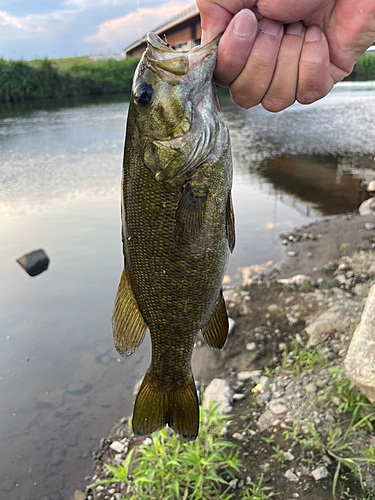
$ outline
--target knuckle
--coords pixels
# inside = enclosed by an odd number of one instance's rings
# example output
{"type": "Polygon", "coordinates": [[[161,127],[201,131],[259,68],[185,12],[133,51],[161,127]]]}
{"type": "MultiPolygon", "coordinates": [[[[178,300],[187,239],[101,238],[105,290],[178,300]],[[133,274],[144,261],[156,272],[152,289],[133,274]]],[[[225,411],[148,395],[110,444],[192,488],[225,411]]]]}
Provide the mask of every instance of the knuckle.
{"type": "Polygon", "coordinates": [[[272,55],[265,53],[260,54],[253,51],[251,55],[251,61],[252,67],[254,72],[263,72],[267,71],[271,68],[274,68],[276,58],[272,55]]]}
{"type": "Polygon", "coordinates": [[[287,97],[283,98],[274,96],[268,96],[266,95],[263,99],[261,103],[263,108],[268,111],[271,112],[275,113],[283,110],[287,108],[292,105],[295,101],[295,97],[294,96],[290,97],[287,97]]]}
{"type": "Polygon", "coordinates": [[[310,75],[314,75],[317,74],[328,67],[328,63],[323,55],[317,54],[314,55],[314,56],[304,60],[301,64],[301,70],[305,73],[310,75]]]}
{"type": "Polygon", "coordinates": [[[299,89],[297,92],[297,99],[299,103],[304,104],[310,104],[324,97],[327,93],[322,89],[315,89],[317,90],[309,89],[299,89]]]}
{"type": "Polygon", "coordinates": [[[233,102],[242,108],[247,109],[248,109],[260,103],[260,101],[257,102],[249,96],[243,94],[235,91],[234,92],[230,91],[233,102]]]}

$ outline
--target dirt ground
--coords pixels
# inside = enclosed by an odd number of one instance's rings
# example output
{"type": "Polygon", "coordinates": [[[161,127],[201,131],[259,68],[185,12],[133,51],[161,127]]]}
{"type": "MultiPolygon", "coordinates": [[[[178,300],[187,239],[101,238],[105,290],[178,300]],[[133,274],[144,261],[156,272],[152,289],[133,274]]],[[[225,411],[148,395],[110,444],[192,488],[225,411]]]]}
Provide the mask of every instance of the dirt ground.
{"type": "MultiPolygon", "coordinates": [[[[295,498],[306,500],[332,500],[332,481],[336,464],[327,462],[328,478],[317,481],[311,477],[311,469],[321,464],[317,457],[312,456],[308,467],[298,445],[292,446],[292,442],[284,440],[285,425],[276,417],[266,430],[258,430],[258,420],[266,408],[254,402],[254,388],[256,382],[239,384],[237,377],[238,372],[260,370],[264,375],[266,367],[272,371],[281,364],[284,346],[290,349],[297,336],[302,346],[308,341],[305,329],[308,320],[317,313],[322,304],[318,299],[320,288],[331,289],[339,286],[330,270],[333,262],[337,261],[346,254],[350,255],[361,250],[370,251],[375,240],[375,229],[366,228],[364,224],[375,223],[374,216],[361,217],[357,214],[335,217],[300,228],[282,236],[286,252],[293,252],[293,256],[287,257],[282,266],[239,286],[225,290],[229,314],[236,324],[223,351],[213,351],[198,338],[192,362],[195,379],[203,382],[206,387],[213,378],[226,379],[235,392],[246,396],[233,404],[233,414],[226,438],[239,444],[240,456],[244,464],[244,470],[238,477],[239,483],[234,498],[240,498],[240,487],[264,474],[263,485],[273,487],[279,500],[291,500],[295,498]],[[314,286],[305,288],[280,284],[277,279],[288,278],[302,273],[313,278],[314,286]],[[294,457],[282,466],[275,458],[273,447],[279,445],[284,452],[289,452],[294,457]],[[295,470],[299,481],[293,481],[284,476],[287,469],[295,470]],[[232,436],[241,434],[245,437],[240,443],[232,436]],[[298,311],[293,318],[284,311],[298,311]],[[265,442],[271,435],[273,439],[272,444],[265,442]],[[249,350],[249,344],[253,344],[254,348],[249,350]]],[[[364,496],[356,479],[348,473],[341,478],[346,484],[347,493],[336,498],[371,500],[375,495],[364,496]]],[[[349,342],[349,336],[345,336],[346,341],[339,339],[336,348],[332,348],[330,353],[332,365],[341,365],[349,342]]],[[[295,374],[286,370],[283,374],[285,385],[297,383],[295,374]]],[[[342,287],[339,291],[344,298],[352,293],[342,287]]],[[[96,457],[96,472],[103,453],[98,451],[96,457]]],[[[308,376],[303,380],[305,385],[311,381],[308,376]]],[[[103,493],[96,498],[111,498],[103,493]]],[[[363,305],[358,304],[359,317],[363,305]]]]}

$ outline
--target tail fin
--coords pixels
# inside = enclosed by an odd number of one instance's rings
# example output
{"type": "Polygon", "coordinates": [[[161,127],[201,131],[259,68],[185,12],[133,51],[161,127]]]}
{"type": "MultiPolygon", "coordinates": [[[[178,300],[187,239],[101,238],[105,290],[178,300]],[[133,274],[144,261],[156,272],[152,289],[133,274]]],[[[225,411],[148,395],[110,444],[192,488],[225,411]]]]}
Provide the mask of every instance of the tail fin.
{"type": "Polygon", "coordinates": [[[167,387],[163,387],[155,381],[147,370],[135,403],[132,424],[135,435],[147,435],[162,428],[167,424],[178,433],[187,439],[192,440],[196,438],[199,428],[199,411],[197,395],[193,377],[191,374],[191,379],[185,386],[171,388],[167,387]]]}

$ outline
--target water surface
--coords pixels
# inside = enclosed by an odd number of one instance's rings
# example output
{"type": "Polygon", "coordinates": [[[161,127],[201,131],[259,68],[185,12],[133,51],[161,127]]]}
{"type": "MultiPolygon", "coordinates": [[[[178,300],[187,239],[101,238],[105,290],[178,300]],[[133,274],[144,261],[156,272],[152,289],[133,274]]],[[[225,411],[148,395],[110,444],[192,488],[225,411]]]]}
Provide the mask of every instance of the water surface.
{"type": "MultiPolygon", "coordinates": [[[[3,451],[0,466],[0,496],[2,500],[65,499],[84,484],[83,478],[91,473],[91,454],[102,435],[106,435],[115,421],[132,411],[134,384],[143,374],[149,362],[150,346],[148,338],[132,357],[120,359],[112,345],[110,320],[113,301],[122,267],[119,206],[121,165],[125,122],[128,104],[119,96],[33,103],[0,107],[0,385],[2,397],[0,404],[0,446],[3,451]],[[38,248],[44,248],[51,260],[49,270],[31,279],[15,261],[19,256],[38,248]]],[[[245,112],[223,98],[223,112],[231,132],[234,162],[234,182],[233,195],[236,215],[237,245],[229,264],[228,275],[233,283],[281,260],[285,253],[279,238],[279,232],[313,221],[317,218],[352,210],[366,197],[365,182],[374,176],[375,132],[373,121],[375,114],[375,86],[342,84],[323,100],[308,107],[297,105],[274,116],[259,107],[245,112]]]]}

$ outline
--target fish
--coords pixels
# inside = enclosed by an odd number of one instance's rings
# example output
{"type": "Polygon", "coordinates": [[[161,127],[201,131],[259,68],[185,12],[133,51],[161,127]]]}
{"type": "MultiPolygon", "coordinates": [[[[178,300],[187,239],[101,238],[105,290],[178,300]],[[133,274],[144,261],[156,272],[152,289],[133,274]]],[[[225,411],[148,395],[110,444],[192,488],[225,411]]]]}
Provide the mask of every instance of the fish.
{"type": "Polygon", "coordinates": [[[177,52],[155,34],[147,33],[147,47],[134,74],[127,121],[123,162],[121,214],[124,267],[114,304],[112,322],[115,347],[121,356],[132,354],[143,341],[147,328],[150,332],[152,348],[151,361],[135,401],[132,422],[134,435],[148,435],[168,425],[184,438],[191,440],[196,438],[199,428],[199,408],[191,361],[196,335],[201,331],[205,342],[213,349],[223,349],[228,333],[228,318],[222,291],[222,283],[229,256],[235,245],[234,214],[231,195],[232,179],[232,161],[229,133],[220,112],[213,76],[216,65],[218,38],[209,43],[186,52],[177,52]]]}

